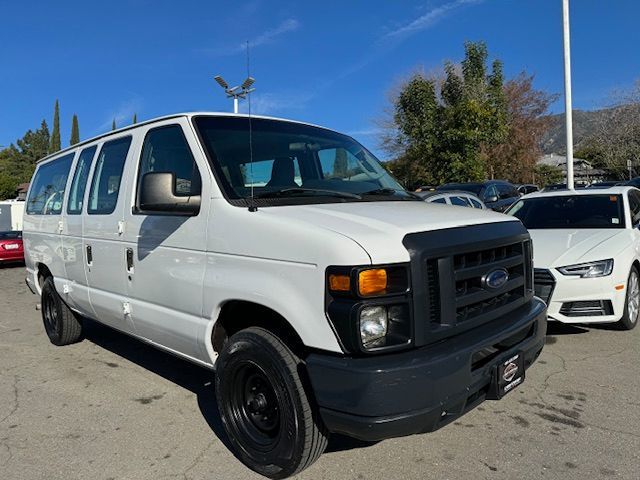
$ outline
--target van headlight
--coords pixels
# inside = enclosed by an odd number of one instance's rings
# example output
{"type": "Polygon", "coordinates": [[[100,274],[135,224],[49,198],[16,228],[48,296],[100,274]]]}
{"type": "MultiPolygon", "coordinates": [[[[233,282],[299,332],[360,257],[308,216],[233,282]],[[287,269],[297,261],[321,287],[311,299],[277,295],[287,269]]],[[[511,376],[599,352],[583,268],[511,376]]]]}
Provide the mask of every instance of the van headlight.
{"type": "Polygon", "coordinates": [[[328,318],[344,351],[353,354],[373,354],[408,348],[412,345],[413,326],[412,321],[412,296],[409,279],[409,263],[371,266],[331,266],[327,268],[326,277],[325,305],[328,318]]]}
{"type": "Polygon", "coordinates": [[[386,336],[388,328],[388,319],[387,308],[383,306],[368,306],[361,309],[359,317],[360,338],[363,346],[368,349],[376,346],[382,343],[382,339],[386,336]]]}
{"type": "Polygon", "coordinates": [[[614,259],[607,259],[605,260],[595,261],[561,267],[556,268],[561,274],[569,276],[579,276],[582,278],[589,278],[609,276],[613,271],[614,259]]]}

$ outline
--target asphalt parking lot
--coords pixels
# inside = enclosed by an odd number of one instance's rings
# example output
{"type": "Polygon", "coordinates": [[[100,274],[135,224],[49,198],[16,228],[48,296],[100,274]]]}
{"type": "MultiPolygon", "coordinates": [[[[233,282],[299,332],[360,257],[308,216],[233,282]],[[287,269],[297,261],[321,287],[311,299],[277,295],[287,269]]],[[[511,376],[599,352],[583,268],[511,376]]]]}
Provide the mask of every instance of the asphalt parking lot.
{"type": "MultiPolygon", "coordinates": [[[[61,349],[50,344],[42,327],[39,311],[34,308],[37,298],[24,286],[24,268],[0,268],[0,477],[4,480],[69,479],[261,479],[243,466],[227,448],[216,410],[210,372],[175,358],[92,322],[87,327],[87,340],[61,349]]],[[[551,326],[545,350],[521,387],[499,402],[487,402],[452,425],[435,433],[390,440],[371,445],[339,437],[331,439],[328,452],[298,479],[549,479],[640,478],[640,329],[625,333],[603,327],[590,328],[551,326]]]]}

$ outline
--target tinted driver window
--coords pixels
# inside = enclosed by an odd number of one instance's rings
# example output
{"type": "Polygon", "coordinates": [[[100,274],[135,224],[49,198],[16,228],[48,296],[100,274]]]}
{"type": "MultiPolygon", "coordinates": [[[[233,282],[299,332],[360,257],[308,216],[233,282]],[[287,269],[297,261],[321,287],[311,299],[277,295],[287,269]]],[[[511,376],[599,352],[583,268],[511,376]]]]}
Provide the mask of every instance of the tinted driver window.
{"type": "Polygon", "coordinates": [[[174,191],[177,196],[188,196],[201,195],[201,177],[189,146],[179,125],[172,125],[151,130],[146,135],[143,146],[138,174],[138,191],[140,191],[144,175],[151,172],[168,172],[174,174],[174,191]]]}

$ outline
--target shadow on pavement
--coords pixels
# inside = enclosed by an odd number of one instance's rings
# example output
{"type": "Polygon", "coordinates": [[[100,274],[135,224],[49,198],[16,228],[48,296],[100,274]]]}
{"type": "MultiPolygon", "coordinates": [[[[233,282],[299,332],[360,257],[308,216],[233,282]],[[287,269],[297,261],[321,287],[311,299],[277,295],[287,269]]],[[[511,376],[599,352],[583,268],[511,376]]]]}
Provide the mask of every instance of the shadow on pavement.
{"type": "MultiPolygon", "coordinates": [[[[138,340],[89,319],[84,319],[83,327],[85,339],[166,379],[196,394],[198,406],[203,417],[213,432],[235,456],[235,452],[224,430],[220,417],[215,398],[214,372],[157,349],[138,340]]],[[[335,434],[330,437],[327,453],[366,447],[374,444],[335,434]]]]}

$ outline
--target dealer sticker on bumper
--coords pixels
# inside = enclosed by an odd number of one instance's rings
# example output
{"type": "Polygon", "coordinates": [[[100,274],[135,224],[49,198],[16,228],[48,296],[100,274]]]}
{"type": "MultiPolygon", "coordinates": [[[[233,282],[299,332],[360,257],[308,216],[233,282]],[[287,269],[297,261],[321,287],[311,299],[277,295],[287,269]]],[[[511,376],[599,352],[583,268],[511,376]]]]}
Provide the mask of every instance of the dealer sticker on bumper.
{"type": "Polygon", "coordinates": [[[525,373],[524,364],[524,360],[522,354],[516,354],[500,364],[497,371],[498,379],[497,378],[499,396],[502,396],[508,393],[523,382],[525,373]]]}

